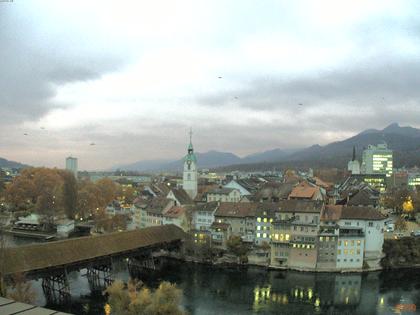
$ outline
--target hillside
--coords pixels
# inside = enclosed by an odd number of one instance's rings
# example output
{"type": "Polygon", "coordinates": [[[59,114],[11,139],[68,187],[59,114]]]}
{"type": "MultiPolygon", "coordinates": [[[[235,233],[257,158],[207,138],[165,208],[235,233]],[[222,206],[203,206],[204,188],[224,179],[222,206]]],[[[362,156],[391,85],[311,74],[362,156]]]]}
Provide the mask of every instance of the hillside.
{"type": "Polygon", "coordinates": [[[9,168],[21,168],[26,167],[28,166],[21,163],[13,161],[8,160],[3,158],[0,158],[0,167],[9,168]]]}

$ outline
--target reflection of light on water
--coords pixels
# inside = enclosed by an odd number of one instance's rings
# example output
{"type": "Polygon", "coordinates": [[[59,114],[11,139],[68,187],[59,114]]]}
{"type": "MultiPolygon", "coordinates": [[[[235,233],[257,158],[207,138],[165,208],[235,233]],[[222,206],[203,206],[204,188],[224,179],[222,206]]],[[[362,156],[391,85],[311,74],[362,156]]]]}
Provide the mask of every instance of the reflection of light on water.
{"type": "Polygon", "coordinates": [[[313,295],[313,292],[311,288],[309,288],[308,291],[308,298],[311,299],[312,299],[313,295]]]}
{"type": "Polygon", "coordinates": [[[380,300],[380,305],[383,306],[384,304],[384,297],[381,297],[380,300]]]}

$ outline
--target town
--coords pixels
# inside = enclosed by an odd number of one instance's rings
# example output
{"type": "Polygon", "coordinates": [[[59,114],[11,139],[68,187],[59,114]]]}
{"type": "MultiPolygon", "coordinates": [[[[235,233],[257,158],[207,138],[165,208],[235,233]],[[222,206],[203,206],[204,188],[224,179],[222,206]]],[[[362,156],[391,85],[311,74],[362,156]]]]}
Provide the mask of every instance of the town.
{"type": "Polygon", "coordinates": [[[3,227],[13,236],[48,240],[93,234],[100,234],[173,224],[191,236],[185,244],[186,257],[191,260],[219,264],[233,263],[258,265],[272,268],[332,272],[378,270],[382,269],[381,260],[385,259],[384,240],[420,237],[420,219],[419,204],[420,171],[399,170],[393,169],[393,152],[384,144],[370,145],[363,151],[361,163],[356,158],[355,148],[347,170],[341,174],[341,180],[333,181],[339,175],[323,170],[315,172],[311,169],[306,171],[292,170],[247,173],[233,172],[223,174],[199,168],[191,137],[184,160],[182,176],[164,175],[131,174],[124,171],[87,173],[78,171],[78,160],[74,157],[66,157],[66,170],[35,168],[24,169],[19,173],[9,169],[2,169],[3,191],[1,205],[3,227]]]}

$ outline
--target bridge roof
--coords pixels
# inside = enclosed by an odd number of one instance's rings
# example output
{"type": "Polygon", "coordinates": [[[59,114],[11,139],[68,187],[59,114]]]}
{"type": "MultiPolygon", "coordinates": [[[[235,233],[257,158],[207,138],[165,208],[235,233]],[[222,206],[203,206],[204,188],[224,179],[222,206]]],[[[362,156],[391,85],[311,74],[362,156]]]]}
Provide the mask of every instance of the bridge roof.
{"type": "Polygon", "coordinates": [[[5,269],[5,274],[11,274],[22,273],[73,264],[101,257],[118,254],[135,250],[141,248],[149,247],[184,239],[186,235],[184,231],[175,225],[164,225],[160,226],[152,227],[137,230],[118,232],[101,235],[76,238],[59,241],[8,248],[5,253],[6,266],[5,269]]]}

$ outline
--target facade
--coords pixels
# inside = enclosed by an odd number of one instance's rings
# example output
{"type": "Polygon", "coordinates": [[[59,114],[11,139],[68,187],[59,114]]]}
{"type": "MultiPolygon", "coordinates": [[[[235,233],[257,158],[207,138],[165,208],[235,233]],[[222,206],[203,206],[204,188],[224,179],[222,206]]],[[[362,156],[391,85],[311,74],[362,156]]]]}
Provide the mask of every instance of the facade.
{"type": "Polygon", "coordinates": [[[238,189],[230,188],[217,188],[207,192],[207,202],[239,202],[241,199],[241,195],[239,190],[238,189]]]}
{"type": "Polygon", "coordinates": [[[287,200],[279,202],[279,211],[276,215],[276,219],[272,222],[271,239],[271,266],[281,266],[300,269],[315,269],[317,261],[317,239],[320,219],[324,206],[323,201],[309,200],[287,200]]]}
{"type": "Polygon", "coordinates": [[[219,203],[217,202],[211,202],[209,203],[205,203],[196,205],[193,212],[193,225],[196,230],[201,231],[210,230],[210,226],[212,225],[215,219],[215,213],[219,207],[219,203]]]}
{"type": "Polygon", "coordinates": [[[198,180],[197,163],[197,159],[193,149],[192,140],[192,132],[190,132],[190,141],[187,154],[184,158],[184,166],[182,187],[185,190],[193,201],[197,195],[198,189],[198,180]]]}
{"type": "Polygon", "coordinates": [[[255,244],[260,245],[265,242],[269,244],[271,240],[271,231],[270,233],[272,223],[275,218],[275,214],[277,210],[278,205],[275,203],[257,203],[256,218],[255,227],[256,225],[255,238],[255,244]]]}
{"type": "Polygon", "coordinates": [[[70,156],[66,158],[66,170],[67,170],[73,173],[77,180],[78,168],[78,159],[70,156]]]}
{"type": "Polygon", "coordinates": [[[190,229],[188,220],[185,207],[179,206],[173,206],[165,211],[163,214],[163,224],[173,224],[179,227],[185,231],[186,232],[190,229]]]}
{"type": "Polygon", "coordinates": [[[320,187],[316,186],[305,181],[299,184],[293,188],[289,195],[288,199],[310,200],[323,200],[323,195],[320,187]]]}
{"type": "Polygon", "coordinates": [[[240,236],[244,242],[254,243],[255,239],[256,223],[256,217],[257,203],[237,203],[227,202],[225,203],[220,203],[220,205],[215,213],[215,223],[224,223],[230,225],[230,231],[231,235],[240,236]]]}
{"type": "Polygon", "coordinates": [[[408,175],[408,186],[414,189],[420,186],[420,172],[410,172],[408,175]]]}
{"type": "Polygon", "coordinates": [[[362,162],[362,173],[367,174],[382,174],[387,176],[385,177],[391,177],[393,170],[393,151],[389,149],[386,144],[378,144],[377,146],[369,145],[368,148],[363,151],[362,162]]]}
{"type": "Polygon", "coordinates": [[[379,268],[382,255],[382,245],[383,247],[385,217],[376,210],[370,207],[357,207],[334,205],[329,205],[305,204],[295,205],[286,203],[276,215],[276,219],[272,222],[271,235],[271,267],[284,267],[298,269],[324,271],[346,271],[361,270],[365,268],[379,268]]]}

